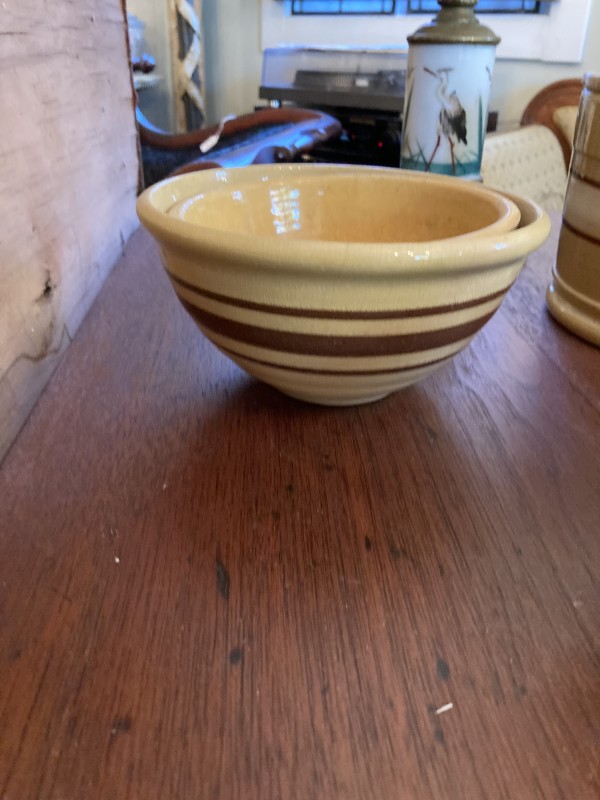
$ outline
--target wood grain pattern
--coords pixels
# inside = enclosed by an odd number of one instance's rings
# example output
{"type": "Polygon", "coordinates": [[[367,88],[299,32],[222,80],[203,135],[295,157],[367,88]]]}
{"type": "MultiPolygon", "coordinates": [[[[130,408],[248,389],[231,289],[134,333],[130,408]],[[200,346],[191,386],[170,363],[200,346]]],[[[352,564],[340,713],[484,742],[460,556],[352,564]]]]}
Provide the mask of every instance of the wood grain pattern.
{"type": "Polygon", "coordinates": [[[116,263],[124,244],[137,224],[134,210],[138,176],[138,162],[130,71],[128,64],[125,21],[120,0],[59,0],[50,5],[33,0],[5,3],[0,10],[0,211],[2,226],[0,237],[0,459],[7,449],[88,310],[110,268],[116,263]]]}
{"type": "Polygon", "coordinates": [[[129,245],[8,457],[0,475],[0,797],[4,800],[283,798],[454,800],[595,800],[600,789],[598,744],[600,715],[599,668],[600,377],[596,350],[554,325],[543,306],[557,236],[528,265],[500,311],[464,353],[425,382],[371,406],[334,410],[301,404],[249,379],[204,340],[178,305],[147,235],[139,231],[129,245]]]}

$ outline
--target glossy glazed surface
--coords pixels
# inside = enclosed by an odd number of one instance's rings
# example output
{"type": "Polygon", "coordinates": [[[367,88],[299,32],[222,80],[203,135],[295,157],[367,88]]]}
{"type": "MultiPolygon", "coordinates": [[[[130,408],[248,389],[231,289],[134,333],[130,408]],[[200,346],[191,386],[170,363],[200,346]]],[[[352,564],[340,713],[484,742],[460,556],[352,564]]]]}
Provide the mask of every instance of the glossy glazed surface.
{"type": "Polygon", "coordinates": [[[197,225],[236,234],[265,237],[273,236],[307,240],[374,243],[389,242],[423,242],[467,235],[478,235],[482,229],[497,232],[514,229],[519,221],[519,212],[516,206],[504,197],[488,192],[478,185],[462,181],[419,180],[397,171],[356,168],[304,170],[300,172],[293,170],[262,175],[259,181],[253,176],[214,174],[203,192],[174,204],[169,210],[170,216],[197,225]]]}

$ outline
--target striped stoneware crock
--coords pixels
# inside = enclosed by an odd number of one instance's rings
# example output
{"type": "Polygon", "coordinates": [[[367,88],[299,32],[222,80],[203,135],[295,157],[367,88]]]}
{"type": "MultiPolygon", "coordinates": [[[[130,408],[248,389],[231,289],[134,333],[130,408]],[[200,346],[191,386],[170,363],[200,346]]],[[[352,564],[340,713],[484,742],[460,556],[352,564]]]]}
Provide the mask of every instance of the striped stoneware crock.
{"type": "Polygon", "coordinates": [[[547,294],[548,307],[555,318],[573,332],[600,347],[600,77],[587,74],[585,78],[577,119],[574,142],[557,256],[552,278],[547,294]]]}
{"type": "Polygon", "coordinates": [[[165,267],[178,297],[207,337],[245,371],[295,397],[323,404],[344,405],[373,401],[424,377],[461,350],[493,314],[520,271],[526,255],[541,244],[549,232],[549,219],[539,207],[525,200],[504,197],[481,186],[456,179],[375,168],[303,165],[258,166],[231,170],[214,170],[179,176],[149,188],[138,198],[138,215],[160,244],[165,267]],[[521,221],[518,229],[502,230],[499,218],[516,205],[521,221]],[[498,216],[489,213],[491,197],[498,216]]]}

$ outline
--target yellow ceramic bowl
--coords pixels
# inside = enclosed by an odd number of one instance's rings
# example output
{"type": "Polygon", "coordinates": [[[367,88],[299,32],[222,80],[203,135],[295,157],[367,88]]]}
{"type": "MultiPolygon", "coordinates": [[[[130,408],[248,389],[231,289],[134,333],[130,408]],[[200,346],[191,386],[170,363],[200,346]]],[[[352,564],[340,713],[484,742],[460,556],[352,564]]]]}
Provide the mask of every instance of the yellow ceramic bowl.
{"type": "MultiPolygon", "coordinates": [[[[459,180],[383,169],[305,165],[258,166],[234,170],[213,170],[177,176],[150,187],[138,199],[139,218],[159,242],[168,274],[179,299],[208,338],[247,372],[295,397],[324,404],[345,405],[372,401],[423,378],[462,349],[493,314],[517,276],[527,255],[545,240],[551,227],[546,215],[535,203],[512,197],[522,217],[518,229],[477,233],[479,228],[449,227],[447,219],[455,219],[456,191],[464,191],[462,208],[468,195],[475,216],[488,197],[503,197],[485,188],[459,180]],[[383,199],[400,203],[415,226],[395,235],[381,220],[383,199]],[[415,188],[412,197],[427,197],[416,213],[403,198],[413,187],[427,187],[420,196],[415,188]],[[324,201],[317,215],[303,198],[307,189],[313,199],[322,190],[324,201]]],[[[481,227],[495,224],[481,211],[481,227]]]]}

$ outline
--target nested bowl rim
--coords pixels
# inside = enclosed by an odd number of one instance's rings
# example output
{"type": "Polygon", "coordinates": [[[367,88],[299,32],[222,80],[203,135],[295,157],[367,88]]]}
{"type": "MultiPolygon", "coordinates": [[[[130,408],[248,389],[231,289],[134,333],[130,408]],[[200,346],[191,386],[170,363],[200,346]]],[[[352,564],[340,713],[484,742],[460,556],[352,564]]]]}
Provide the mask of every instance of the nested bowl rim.
{"type": "MultiPolygon", "coordinates": [[[[474,191],[505,198],[515,203],[521,212],[521,225],[513,230],[475,236],[460,236],[428,242],[384,242],[380,243],[282,239],[275,237],[258,237],[213,229],[179,219],[156,207],[152,197],[170,185],[175,189],[201,182],[203,176],[214,179],[215,171],[252,180],[252,176],[267,175],[281,176],[293,172],[304,173],[353,171],[395,175],[401,180],[412,181],[426,180],[454,185],[458,178],[388,168],[357,165],[283,164],[279,165],[260,165],[193,172],[167,178],[145,189],[137,200],[137,213],[142,223],[163,247],[194,253],[271,269],[322,273],[333,269],[340,273],[364,273],[368,275],[413,272],[425,275],[438,271],[469,272],[479,269],[501,266],[523,258],[540,246],[547,237],[550,229],[550,218],[539,205],[527,198],[479,184],[468,184],[474,191]],[[531,221],[523,223],[525,213],[531,221]]],[[[202,192],[196,185],[192,192],[173,194],[173,203],[202,192]]]]}

